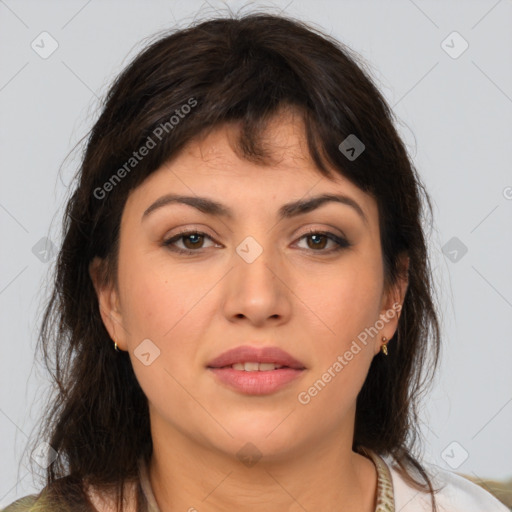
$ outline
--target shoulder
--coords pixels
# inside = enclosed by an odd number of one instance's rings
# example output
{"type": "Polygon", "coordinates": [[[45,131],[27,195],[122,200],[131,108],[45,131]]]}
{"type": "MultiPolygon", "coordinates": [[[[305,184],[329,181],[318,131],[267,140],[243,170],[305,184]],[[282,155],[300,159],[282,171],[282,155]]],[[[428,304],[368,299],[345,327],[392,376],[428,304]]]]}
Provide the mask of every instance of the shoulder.
{"type": "Polygon", "coordinates": [[[5,508],[0,510],[0,512],[34,512],[38,510],[42,511],[43,509],[38,502],[40,502],[39,495],[35,494],[31,494],[18,499],[14,502],[9,505],[5,508]]]}
{"type": "MultiPolygon", "coordinates": [[[[84,486],[85,496],[76,496],[69,492],[66,495],[66,501],[57,505],[50,504],[50,499],[46,487],[38,494],[31,494],[18,499],[0,511],[1,512],[92,512],[117,512],[117,504],[114,491],[103,488],[101,491],[90,485],[84,482],[84,486]]],[[[136,508],[138,487],[136,481],[127,481],[124,491],[124,502],[123,507],[126,512],[135,512],[136,508]]]]}
{"type": "Polygon", "coordinates": [[[45,487],[37,494],[31,494],[18,499],[5,508],[0,510],[0,512],[88,512],[97,511],[97,509],[91,508],[91,504],[87,498],[83,499],[74,495],[72,491],[56,499],[49,490],[49,487],[45,487]]]}
{"type": "MultiPolygon", "coordinates": [[[[434,489],[439,491],[435,493],[436,502],[439,512],[509,512],[509,508],[483,488],[470,480],[450,471],[433,464],[422,462],[422,465],[431,479],[434,489]]],[[[430,495],[419,491],[409,484],[396,469],[391,458],[383,457],[391,473],[395,497],[395,509],[405,512],[431,511],[430,495]]]]}

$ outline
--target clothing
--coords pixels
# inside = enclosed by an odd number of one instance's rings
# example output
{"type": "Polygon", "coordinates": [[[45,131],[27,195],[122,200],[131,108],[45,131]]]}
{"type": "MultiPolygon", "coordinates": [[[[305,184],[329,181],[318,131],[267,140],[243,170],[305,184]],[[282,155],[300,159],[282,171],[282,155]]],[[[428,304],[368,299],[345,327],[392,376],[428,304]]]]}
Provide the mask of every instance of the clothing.
{"type": "MultiPolygon", "coordinates": [[[[447,470],[423,462],[422,464],[431,478],[434,488],[442,487],[440,491],[435,494],[437,507],[439,512],[509,512],[508,508],[483,488],[467,479],[447,470]]],[[[361,449],[360,453],[370,459],[375,464],[377,472],[377,499],[375,512],[428,512],[432,510],[429,494],[425,494],[412,487],[406,482],[398,471],[391,457],[381,456],[368,449],[361,449]]],[[[147,466],[140,460],[139,465],[139,480],[138,491],[144,505],[144,512],[161,512],[158,506],[152,490],[147,466]]],[[[44,497],[39,498],[40,495],[30,495],[17,500],[0,512],[52,512],[51,508],[44,505],[44,497]]]]}
{"type": "MultiPolygon", "coordinates": [[[[509,508],[482,487],[455,473],[444,469],[432,464],[421,462],[423,466],[431,479],[434,489],[442,487],[440,491],[435,494],[438,512],[511,512],[509,508]]],[[[419,492],[408,484],[396,470],[391,457],[382,457],[390,469],[393,484],[396,512],[416,512],[431,511],[430,495],[419,492]]]]}

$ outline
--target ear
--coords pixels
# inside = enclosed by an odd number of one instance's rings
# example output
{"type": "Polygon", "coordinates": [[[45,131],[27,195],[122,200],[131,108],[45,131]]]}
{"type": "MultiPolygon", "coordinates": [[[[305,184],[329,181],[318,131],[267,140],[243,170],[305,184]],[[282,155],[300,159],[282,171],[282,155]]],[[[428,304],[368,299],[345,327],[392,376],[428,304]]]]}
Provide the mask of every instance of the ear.
{"type": "Polygon", "coordinates": [[[382,298],[381,304],[380,319],[384,325],[379,333],[379,337],[376,344],[375,353],[380,350],[383,336],[390,340],[396,332],[400,315],[403,308],[404,301],[409,282],[408,274],[410,259],[406,252],[399,256],[399,276],[396,283],[386,286],[382,298]]]}
{"type": "Polygon", "coordinates": [[[106,262],[98,257],[95,257],[89,265],[89,272],[98,300],[100,314],[103,322],[112,340],[116,342],[120,350],[127,350],[126,333],[123,323],[123,319],[120,306],[118,291],[112,279],[107,279],[106,272],[106,262]]]}

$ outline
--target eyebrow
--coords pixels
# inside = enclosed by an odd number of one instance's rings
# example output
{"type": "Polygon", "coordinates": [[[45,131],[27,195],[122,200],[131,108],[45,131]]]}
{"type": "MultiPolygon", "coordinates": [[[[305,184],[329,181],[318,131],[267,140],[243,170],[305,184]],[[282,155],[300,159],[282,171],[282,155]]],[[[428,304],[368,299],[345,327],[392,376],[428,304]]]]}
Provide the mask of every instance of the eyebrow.
{"type": "MultiPolygon", "coordinates": [[[[310,212],[329,202],[335,202],[350,206],[356,211],[366,224],[368,224],[368,220],[363,210],[355,200],[348,196],[336,194],[322,194],[308,199],[300,200],[284,204],[278,211],[278,216],[280,220],[290,218],[310,212]]],[[[189,205],[206,214],[233,219],[234,215],[231,209],[221,203],[205,197],[180,195],[174,194],[168,194],[159,198],[144,211],[141,222],[151,213],[158,209],[167,205],[176,203],[189,205]]]]}

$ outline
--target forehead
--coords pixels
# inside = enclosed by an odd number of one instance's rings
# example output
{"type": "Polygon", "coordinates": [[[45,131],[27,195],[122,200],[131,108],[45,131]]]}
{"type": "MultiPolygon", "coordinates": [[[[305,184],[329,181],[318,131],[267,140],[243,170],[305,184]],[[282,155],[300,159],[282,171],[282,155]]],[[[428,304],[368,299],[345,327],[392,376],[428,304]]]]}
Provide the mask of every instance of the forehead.
{"type": "MultiPolygon", "coordinates": [[[[290,169],[296,171],[307,167],[314,170],[315,166],[308,151],[304,123],[301,115],[292,109],[282,109],[279,113],[268,120],[256,138],[258,151],[264,153],[265,157],[263,165],[259,163],[260,167],[270,167],[276,169],[290,169]]],[[[191,158],[201,159],[205,163],[205,167],[232,163],[238,164],[239,159],[248,162],[255,160],[249,148],[248,154],[243,154],[239,145],[241,141],[241,122],[230,122],[217,127],[191,140],[185,147],[183,153],[191,158]]]]}
{"type": "Polygon", "coordinates": [[[237,123],[226,123],[190,140],[178,154],[150,175],[128,198],[127,208],[143,212],[150,203],[167,193],[175,193],[210,197],[229,205],[231,209],[243,211],[251,206],[261,209],[262,215],[275,203],[275,209],[291,200],[326,194],[340,193],[352,197],[359,205],[369,219],[376,216],[376,205],[374,199],[333,168],[329,178],[321,175],[309,153],[302,117],[291,110],[270,119],[261,135],[261,147],[271,158],[267,164],[256,163],[240,154],[238,144],[241,126],[237,123]]]}

